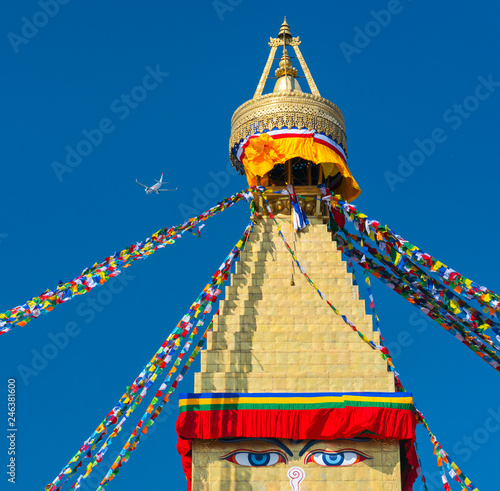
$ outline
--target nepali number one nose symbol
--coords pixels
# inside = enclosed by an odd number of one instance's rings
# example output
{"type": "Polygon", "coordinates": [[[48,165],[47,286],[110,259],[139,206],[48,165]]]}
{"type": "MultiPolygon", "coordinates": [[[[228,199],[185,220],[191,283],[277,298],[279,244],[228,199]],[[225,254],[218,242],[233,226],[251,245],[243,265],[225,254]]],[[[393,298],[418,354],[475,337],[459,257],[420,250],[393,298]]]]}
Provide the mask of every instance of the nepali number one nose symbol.
{"type": "Polygon", "coordinates": [[[300,486],[305,477],[305,473],[303,469],[298,467],[292,467],[288,472],[288,476],[290,480],[292,491],[300,491],[300,486]]]}

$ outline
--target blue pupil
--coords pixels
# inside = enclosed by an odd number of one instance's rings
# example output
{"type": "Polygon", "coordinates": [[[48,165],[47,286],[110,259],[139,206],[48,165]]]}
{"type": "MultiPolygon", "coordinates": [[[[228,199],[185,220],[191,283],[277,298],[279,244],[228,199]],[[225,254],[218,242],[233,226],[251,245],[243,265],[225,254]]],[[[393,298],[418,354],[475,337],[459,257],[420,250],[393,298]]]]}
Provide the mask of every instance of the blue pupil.
{"type": "Polygon", "coordinates": [[[270,460],[270,454],[266,453],[263,454],[249,454],[248,456],[248,460],[251,466],[267,466],[270,460]]]}
{"type": "Polygon", "coordinates": [[[322,455],[322,457],[325,464],[325,465],[334,466],[338,466],[342,464],[344,460],[344,458],[342,454],[330,454],[326,453],[322,455]]]}

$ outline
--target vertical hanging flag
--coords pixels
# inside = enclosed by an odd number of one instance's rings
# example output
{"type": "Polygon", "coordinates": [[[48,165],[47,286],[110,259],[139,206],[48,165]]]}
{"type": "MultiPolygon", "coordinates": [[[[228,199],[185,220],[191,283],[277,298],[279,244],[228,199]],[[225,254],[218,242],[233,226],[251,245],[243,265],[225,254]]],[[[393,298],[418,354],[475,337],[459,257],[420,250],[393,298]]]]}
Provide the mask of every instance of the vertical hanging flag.
{"type": "Polygon", "coordinates": [[[292,220],[295,230],[298,231],[303,229],[310,224],[305,213],[300,206],[293,184],[288,184],[287,187],[289,193],[292,206],[291,210],[292,214],[292,220]]]}

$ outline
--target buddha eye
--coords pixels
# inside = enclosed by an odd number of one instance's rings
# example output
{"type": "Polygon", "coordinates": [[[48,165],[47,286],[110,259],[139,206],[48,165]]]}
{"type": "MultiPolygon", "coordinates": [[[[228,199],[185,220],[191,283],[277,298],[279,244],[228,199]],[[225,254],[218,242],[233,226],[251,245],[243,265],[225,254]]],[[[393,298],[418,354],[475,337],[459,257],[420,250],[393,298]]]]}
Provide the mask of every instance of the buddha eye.
{"type": "Polygon", "coordinates": [[[286,463],[287,461],[286,456],[280,452],[274,451],[266,451],[260,452],[245,450],[238,450],[220,458],[226,460],[235,464],[243,466],[258,467],[271,466],[280,463],[286,463]]]}
{"type": "Polygon", "coordinates": [[[313,462],[319,465],[324,466],[340,467],[341,466],[348,466],[356,464],[370,458],[369,457],[352,450],[345,450],[337,452],[327,451],[313,451],[306,456],[305,461],[306,464],[313,462]]]}

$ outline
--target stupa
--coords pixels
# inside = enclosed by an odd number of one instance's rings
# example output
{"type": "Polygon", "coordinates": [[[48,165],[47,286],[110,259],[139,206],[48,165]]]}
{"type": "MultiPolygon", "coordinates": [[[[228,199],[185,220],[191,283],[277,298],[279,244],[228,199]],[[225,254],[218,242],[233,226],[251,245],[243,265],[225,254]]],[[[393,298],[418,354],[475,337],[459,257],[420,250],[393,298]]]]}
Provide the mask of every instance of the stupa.
{"type": "Polygon", "coordinates": [[[344,117],[337,106],[321,96],[299,49],[300,39],[292,36],[285,18],[277,38],[270,38],[271,51],[253,98],[239,107],[233,115],[230,142],[230,157],[236,170],[245,175],[250,185],[266,187],[266,193],[254,193],[254,229],[233,275],[201,358],[201,371],[195,375],[194,393],[182,395],[177,430],[189,490],[285,491],[353,490],[391,491],[411,489],[414,478],[414,443],[416,422],[411,394],[396,391],[394,375],[385,362],[338,317],[297,268],[278,231],[280,227],[303,267],[321,292],[336,308],[378,345],[379,337],[333,239],[327,228],[328,213],[320,186],[351,202],[361,191],[348,167],[344,117]],[[282,51],[273,92],[262,94],[278,49],[282,51]],[[306,82],[300,81],[294,59],[298,61],[306,82]],[[302,223],[297,224],[297,207],[302,223]],[[307,83],[310,93],[301,90],[307,83]]]}

